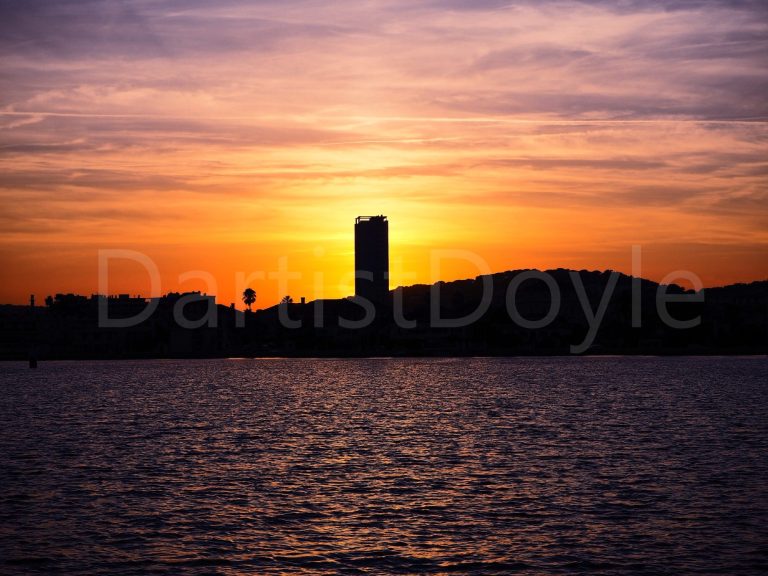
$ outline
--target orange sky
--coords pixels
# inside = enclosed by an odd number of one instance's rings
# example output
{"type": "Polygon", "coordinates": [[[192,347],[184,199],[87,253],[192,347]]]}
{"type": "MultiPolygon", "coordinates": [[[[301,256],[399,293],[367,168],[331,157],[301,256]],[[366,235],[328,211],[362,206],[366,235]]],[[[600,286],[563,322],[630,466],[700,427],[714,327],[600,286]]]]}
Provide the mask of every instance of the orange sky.
{"type": "MultiPolygon", "coordinates": [[[[659,281],[673,270],[691,270],[709,285],[768,278],[768,16],[762,4],[718,2],[648,2],[636,9],[607,2],[384,1],[371,3],[265,2],[88,2],[47,3],[37,0],[2,9],[0,103],[0,302],[16,303],[58,292],[94,293],[98,288],[98,250],[139,250],[158,266],[161,291],[200,289],[217,293],[219,303],[238,302],[244,279],[258,292],[257,308],[271,305],[287,292],[295,298],[338,297],[352,294],[354,217],[383,213],[389,217],[393,286],[474,276],[483,271],[465,259],[434,264],[436,250],[474,253],[491,270],[556,267],[631,270],[632,245],[642,248],[642,276],[659,281]],[[299,276],[283,288],[271,276],[283,261],[299,276]],[[197,270],[209,274],[215,286],[179,276],[197,270]]],[[[147,274],[137,264],[115,262],[109,273],[109,291],[151,295],[147,274]]]]}

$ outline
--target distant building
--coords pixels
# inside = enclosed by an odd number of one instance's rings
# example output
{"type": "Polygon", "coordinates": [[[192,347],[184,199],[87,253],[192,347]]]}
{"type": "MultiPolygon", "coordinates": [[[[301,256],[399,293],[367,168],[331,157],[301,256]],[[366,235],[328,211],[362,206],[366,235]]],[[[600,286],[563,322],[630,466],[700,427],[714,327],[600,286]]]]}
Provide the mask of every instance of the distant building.
{"type": "Polygon", "coordinates": [[[355,295],[369,300],[375,303],[383,303],[387,301],[389,290],[388,220],[386,216],[380,215],[378,216],[360,216],[356,218],[355,227],[355,269],[356,273],[355,286],[355,295]]]}

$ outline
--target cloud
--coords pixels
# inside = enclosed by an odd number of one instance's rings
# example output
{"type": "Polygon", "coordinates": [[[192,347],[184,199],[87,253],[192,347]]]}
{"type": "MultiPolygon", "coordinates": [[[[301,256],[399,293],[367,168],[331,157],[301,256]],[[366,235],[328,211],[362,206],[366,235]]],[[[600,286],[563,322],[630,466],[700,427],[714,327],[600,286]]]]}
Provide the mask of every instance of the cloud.
{"type": "Polygon", "coordinates": [[[3,103],[17,110],[78,110],[94,103],[117,113],[126,105],[158,108],[157,104],[171,99],[159,112],[167,113],[183,101],[190,114],[251,110],[305,113],[313,108],[361,109],[369,96],[397,107],[469,111],[478,114],[544,114],[567,118],[601,115],[622,118],[670,117],[721,118],[764,117],[766,113],[768,33],[761,3],[713,1],[683,2],[459,2],[407,3],[395,1],[366,5],[346,1],[324,5],[308,2],[226,2],[222,4],[145,2],[131,3],[91,0],[56,2],[1,2],[0,52],[6,59],[3,103]],[[57,94],[69,95],[69,103],[47,102],[57,94]],[[148,105],[129,97],[144,93],[150,97],[148,105]]]}

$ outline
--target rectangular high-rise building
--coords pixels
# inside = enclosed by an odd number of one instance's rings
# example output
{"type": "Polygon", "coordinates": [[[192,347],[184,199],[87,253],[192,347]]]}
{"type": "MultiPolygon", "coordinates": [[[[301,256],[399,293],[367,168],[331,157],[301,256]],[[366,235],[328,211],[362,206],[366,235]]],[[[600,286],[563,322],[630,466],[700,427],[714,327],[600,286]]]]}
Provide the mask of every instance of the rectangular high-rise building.
{"type": "Polygon", "coordinates": [[[355,294],[376,303],[384,303],[388,301],[389,285],[388,223],[386,216],[380,215],[378,216],[360,216],[356,218],[355,227],[355,294]]]}

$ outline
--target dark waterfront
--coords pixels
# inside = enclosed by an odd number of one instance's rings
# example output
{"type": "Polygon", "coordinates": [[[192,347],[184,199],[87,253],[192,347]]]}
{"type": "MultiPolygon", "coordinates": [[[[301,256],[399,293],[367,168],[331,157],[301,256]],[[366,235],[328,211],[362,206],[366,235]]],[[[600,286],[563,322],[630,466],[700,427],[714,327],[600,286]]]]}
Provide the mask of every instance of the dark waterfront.
{"type": "Polygon", "coordinates": [[[768,368],[767,357],[615,357],[493,359],[256,360],[45,362],[35,371],[20,363],[0,363],[0,573],[174,574],[382,574],[386,573],[533,574],[584,572],[614,574],[764,573],[768,568],[768,368]]]}

